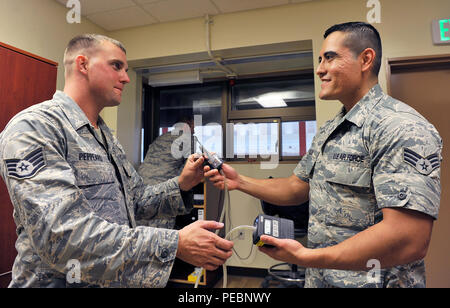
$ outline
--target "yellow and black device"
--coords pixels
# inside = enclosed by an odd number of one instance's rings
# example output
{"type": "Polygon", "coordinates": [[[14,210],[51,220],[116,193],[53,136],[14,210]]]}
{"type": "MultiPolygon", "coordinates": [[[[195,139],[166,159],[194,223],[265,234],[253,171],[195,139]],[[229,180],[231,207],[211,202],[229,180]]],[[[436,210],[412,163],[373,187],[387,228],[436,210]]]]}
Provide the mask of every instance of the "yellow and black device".
{"type": "Polygon", "coordinates": [[[256,218],[254,224],[255,229],[253,233],[253,243],[259,247],[263,246],[268,247],[274,247],[265,243],[260,240],[261,235],[266,235],[282,239],[294,239],[294,224],[293,220],[272,216],[260,214],[256,218]]]}

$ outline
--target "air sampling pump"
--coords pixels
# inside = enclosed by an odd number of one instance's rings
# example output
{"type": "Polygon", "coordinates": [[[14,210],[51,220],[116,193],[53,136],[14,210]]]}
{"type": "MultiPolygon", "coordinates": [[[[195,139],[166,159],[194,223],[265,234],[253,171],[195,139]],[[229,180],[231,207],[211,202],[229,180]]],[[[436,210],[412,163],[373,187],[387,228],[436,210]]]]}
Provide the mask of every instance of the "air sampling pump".
{"type": "Polygon", "coordinates": [[[293,220],[272,216],[260,214],[256,218],[254,223],[253,242],[256,246],[260,247],[263,246],[268,247],[272,246],[263,243],[260,238],[262,235],[266,235],[282,239],[294,239],[294,224],[293,220]]]}

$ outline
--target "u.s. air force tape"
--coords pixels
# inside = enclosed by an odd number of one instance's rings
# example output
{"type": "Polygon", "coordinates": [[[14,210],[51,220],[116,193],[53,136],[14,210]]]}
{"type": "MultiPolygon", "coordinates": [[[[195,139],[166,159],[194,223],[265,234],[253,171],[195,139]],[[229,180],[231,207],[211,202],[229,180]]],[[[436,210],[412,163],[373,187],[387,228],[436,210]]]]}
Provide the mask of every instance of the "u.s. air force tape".
{"type": "Polygon", "coordinates": [[[43,152],[43,147],[36,149],[31,152],[27,154],[23,158],[5,159],[5,162],[8,176],[13,178],[20,179],[26,179],[31,178],[37,174],[46,165],[43,152]]]}
{"type": "Polygon", "coordinates": [[[440,159],[437,153],[432,154],[426,157],[424,157],[412,150],[408,148],[404,148],[403,159],[404,161],[414,167],[420,173],[428,176],[431,172],[440,167],[440,159]]]}

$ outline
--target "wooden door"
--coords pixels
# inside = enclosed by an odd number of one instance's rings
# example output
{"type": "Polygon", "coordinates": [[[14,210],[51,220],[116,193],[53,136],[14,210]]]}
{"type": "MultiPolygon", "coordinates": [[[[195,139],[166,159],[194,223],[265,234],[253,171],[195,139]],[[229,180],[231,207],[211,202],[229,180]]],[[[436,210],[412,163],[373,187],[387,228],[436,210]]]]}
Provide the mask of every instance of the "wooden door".
{"type": "Polygon", "coordinates": [[[438,220],[434,224],[432,237],[428,253],[425,259],[427,275],[427,287],[450,287],[450,242],[449,238],[450,232],[450,97],[449,93],[450,79],[450,55],[428,57],[392,59],[388,60],[388,73],[390,70],[390,80],[388,84],[390,95],[408,104],[418,111],[434,125],[439,132],[443,140],[443,161],[441,167],[441,200],[438,220]]]}
{"type": "MultiPolygon", "coordinates": [[[[0,42],[0,131],[2,131],[10,119],[20,111],[32,105],[51,98],[56,90],[57,63],[39,57],[0,42]]],[[[11,279],[11,274],[6,274],[11,271],[13,262],[17,253],[14,245],[16,240],[15,225],[13,218],[13,208],[4,182],[0,179],[0,287],[6,287],[9,283],[11,279]]]]}

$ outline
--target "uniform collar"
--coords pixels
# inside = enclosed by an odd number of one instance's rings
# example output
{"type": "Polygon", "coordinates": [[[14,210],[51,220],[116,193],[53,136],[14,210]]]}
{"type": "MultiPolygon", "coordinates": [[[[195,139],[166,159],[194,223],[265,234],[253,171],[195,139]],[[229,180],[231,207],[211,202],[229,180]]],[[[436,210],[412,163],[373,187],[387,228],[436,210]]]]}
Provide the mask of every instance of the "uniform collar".
{"type": "MultiPolygon", "coordinates": [[[[55,99],[61,107],[67,118],[75,130],[77,130],[87,125],[91,127],[91,131],[93,132],[94,128],[87,117],[83,111],[75,101],[69,96],[65,93],[58,90],[54,95],[53,99],[55,99]]],[[[113,135],[109,128],[99,114],[97,124],[100,129],[104,132],[108,142],[111,140],[113,135]]]]}
{"type": "MultiPolygon", "coordinates": [[[[347,114],[345,114],[344,118],[349,121],[355,124],[356,126],[361,127],[367,118],[371,111],[383,96],[384,94],[379,84],[376,84],[347,114]]],[[[345,112],[344,107],[341,113],[345,112]]]]}
{"type": "Polygon", "coordinates": [[[109,127],[108,127],[104,121],[101,117],[100,115],[99,115],[97,124],[100,129],[104,134],[106,139],[108,139],[105,141],[109,144],[113,138],[113,134],[109,127]]]}
{"type": "Polygon", "coordinates": [[[65,93],[61,91],[57,90],[53,97],[53,98],[59,105],[65,114],[68,120],[71,124],[75,130],[77,130],[82,127],[86,125],[91,125],[91,124],[86,115],[75,101],[65,93]]]}

